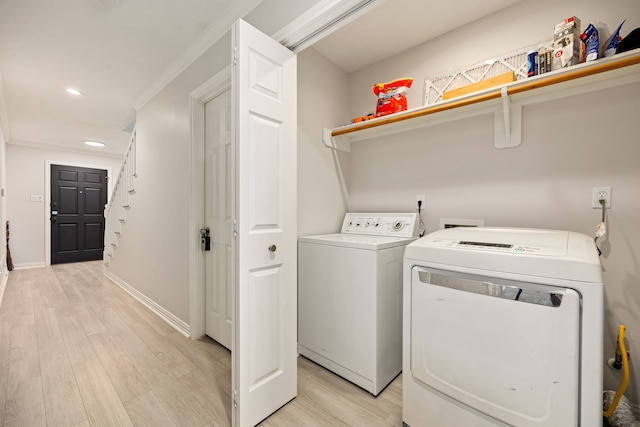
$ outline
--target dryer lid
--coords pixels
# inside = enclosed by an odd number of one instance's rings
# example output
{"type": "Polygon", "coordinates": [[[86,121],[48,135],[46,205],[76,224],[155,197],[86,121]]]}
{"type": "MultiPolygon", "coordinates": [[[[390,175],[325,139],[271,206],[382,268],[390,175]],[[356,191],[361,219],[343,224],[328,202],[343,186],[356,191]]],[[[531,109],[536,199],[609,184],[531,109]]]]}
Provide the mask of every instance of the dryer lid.
{"type": "Polygon", "coordinates": [[[429,242],[436,247],[443,247],[472,249],[484,251],[506,253],[522,253],[530,255],[549,256],[563,256],[567,254],[568,231],[531,229],[468,227],[457,227],[430,234],[429,242]]]}
{"type": "Polygon", "coordinates": [[[491,271],[598,283],[602,282],[600,262],[593,239],[583,234],[567,231],[519,228],[459,227],[436,231],[409,245],[405,252],[405,258],[431,263],[491,271]]]}

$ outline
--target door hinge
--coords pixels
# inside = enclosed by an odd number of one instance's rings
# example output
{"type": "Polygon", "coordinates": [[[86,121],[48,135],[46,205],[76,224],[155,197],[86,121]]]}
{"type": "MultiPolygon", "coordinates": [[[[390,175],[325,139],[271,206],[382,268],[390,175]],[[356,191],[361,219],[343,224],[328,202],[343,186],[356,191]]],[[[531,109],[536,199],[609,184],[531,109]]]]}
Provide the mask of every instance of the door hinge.
{"type": "Polygon", "coordinates": [[[233,393],[233,404],[234,408],[237,408],[238,406],[237,392],[234,388],[233,393]]]}
{"type": "Polygon", "coordinates": [[[233,65],[235,66],[237,63],[238,58],[238,54],[237,47],[234,47],[233,50],[233,65]]]}
{"type": "Polygon", "coordinates": [[[237,222],[238,221],[234,219],[233,222],[233,236],[234,238],[237,237],[238,231],[237,222]]]}

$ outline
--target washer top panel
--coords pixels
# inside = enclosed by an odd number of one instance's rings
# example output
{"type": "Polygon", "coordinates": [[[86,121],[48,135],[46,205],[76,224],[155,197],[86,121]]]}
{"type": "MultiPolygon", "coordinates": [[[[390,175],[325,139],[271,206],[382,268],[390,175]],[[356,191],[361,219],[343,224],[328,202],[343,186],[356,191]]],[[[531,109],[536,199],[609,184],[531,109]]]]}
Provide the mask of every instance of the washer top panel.
{"type": "Polygon", "coordinates": [[[415,238],[419,236],[418,227],[418,217],[417,213],[347,213],[342,224],[341,233],[377,236],[387,236],[394,237],[415,238]]]}

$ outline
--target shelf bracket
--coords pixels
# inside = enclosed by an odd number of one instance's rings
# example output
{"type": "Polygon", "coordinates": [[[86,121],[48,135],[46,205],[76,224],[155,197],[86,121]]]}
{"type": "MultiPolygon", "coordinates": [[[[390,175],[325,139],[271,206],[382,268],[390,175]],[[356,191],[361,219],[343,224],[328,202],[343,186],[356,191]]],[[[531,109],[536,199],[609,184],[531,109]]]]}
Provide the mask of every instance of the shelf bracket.
{"type": "Polygon", "coordinates": [[[495,148],[508,148],[515,147],[521,144],[521,121],[522,105],[512,103],[507,91],[507,87],[503,87],[501,90],[502,108],[495,112],[495,133],[494,144],[495,148]]]}
{"type": "Polygon", "coordinates": [[[332,130],[327,128],[323,128],[323,144],[327,147],[334,150],[347,152],[351,152],[351,143],[348,137],[341,136],[335,137],[332,136],[332,130]]]}
{"type": "Polygon", "coordinates": [[[506,87],[502,87],[501,92],[502,103],[503,109],[503,114],[505,135],[506,141],[510,141],[511,137],[511,119],[510,115],[511,109],[511,102],[509,97],[508,92],[506,87]]]}

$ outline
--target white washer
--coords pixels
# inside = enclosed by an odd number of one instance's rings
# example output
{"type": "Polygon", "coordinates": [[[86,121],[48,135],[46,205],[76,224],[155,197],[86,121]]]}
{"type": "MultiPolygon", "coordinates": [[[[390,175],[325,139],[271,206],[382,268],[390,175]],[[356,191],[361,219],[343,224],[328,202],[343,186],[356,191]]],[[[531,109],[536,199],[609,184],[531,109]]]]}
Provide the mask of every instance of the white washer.
{"type": "Polygon", "coordinates": [[[428,426],[602,426],[603,308],[603,287],[600,262],[593,239],[585,235],[567,231],[495,228],[457,228],[436,231],[406,247],[404,266],[403,391],[403,422],[411,427],[428,426]]]}
{"type": "Polygon", "coordinates": [[[402,367],[401,347],[402,324],[402,264],[405,246],[418,237],[417,214],[393,214],[389,213],[371,214],[347,213],[340,233],[333,234],[299,237],[298,250],[298,337],[300,354],[312,360],[375,395],[399,374],[402,367]]]}

